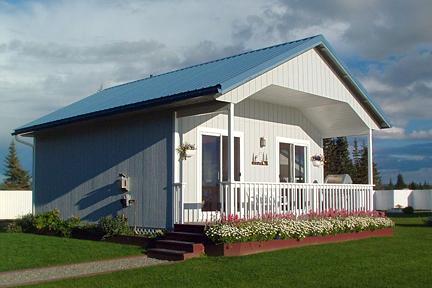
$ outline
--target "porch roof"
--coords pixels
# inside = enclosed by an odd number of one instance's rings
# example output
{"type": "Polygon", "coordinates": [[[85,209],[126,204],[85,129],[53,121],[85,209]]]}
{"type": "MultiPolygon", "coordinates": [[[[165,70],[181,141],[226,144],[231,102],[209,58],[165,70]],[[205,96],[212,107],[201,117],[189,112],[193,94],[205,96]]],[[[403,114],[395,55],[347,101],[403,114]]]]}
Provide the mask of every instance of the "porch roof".
{"type": "Polygon", "coordinates": [[[142,109],[150,106],[161,105],[198,96],[219,94],[223,94],[235,88],[282,63],[310,49],[318,47],[336,63],[340,73],[358,93],[370,112],[381,128],[387,128],[391,126],[379,108],[372,100],[365,90],[349,73],[336,57],[332,49],[323,36],[319,35],[248,52],[233,56],[150,77],[103,90],[72,104],[51,113],[16,129],[12,134],[21,134],[82,120],[142,109]]]}

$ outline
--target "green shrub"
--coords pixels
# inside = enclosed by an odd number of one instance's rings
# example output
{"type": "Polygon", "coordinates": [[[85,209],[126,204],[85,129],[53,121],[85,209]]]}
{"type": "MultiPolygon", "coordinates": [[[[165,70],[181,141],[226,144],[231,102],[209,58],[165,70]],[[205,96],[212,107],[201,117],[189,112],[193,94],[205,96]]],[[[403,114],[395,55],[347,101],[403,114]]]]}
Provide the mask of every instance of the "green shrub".
{"type": "Polygon", "coordinates": [[[21,227],[22,232],[28,233],[32,233],[36,232],[35,223],[34,224],[35,218],[32,214],[27,214],[16,220],[16,224],[21,227]]]}
{"type": "Polygon", "coordinates": [[[54,210],[39,214],[34,217],[34,226],[38,232],[45,234],[58,234],[55,232],[58,232],[61,228],[63,220],[62,220],[60,216],[60,212],[58,209],[54,209],[54,210]]]}
{"type": "Polygon", "coordinates": [[[11,233],[18,233],[22,232],[22,230],[21,226],[18,225],[16,221],[12,221],[14,222],[9,223],[6,228],[6,232],[11,233]]]}
{"type": "Polygon", "coordinates": [[[98,225],[99,228],[103,234],[103,238],[106,238],[111,236],[120,235],[133,235],[133,232],[129,226],[127,220],[127,218],[123,216],[118,215],[114,217],[108,216],[104,217],[99,220],[98,225]]]}
{"type": "Polygon", "coordinates": [[[11,227],[11,231],[13,229],[28,233],[34,233],[51,235],[55,235],[63,237],[70,237],[73,229],[80,226],[80,219],[77,217],[72,217],[66,220],[61,219],[60,215],[60,211],[58,209],[54,209],[54,210],[39,214],[35,216],[31,214],[27,214],[20,218],[15,221],[17,227],[11,227]]]}
{"type": "Polygon", "coordinates": [[[60,222],[57,228],[57,233],[60,235],[58,236],[67,237],[71,237],[72,232],[75,228],[79,227],[81,222],[79,217],[74,217],[74,216],[66,220],[60,222]]]}
{"type": "Polygon", "coordinates": [[[414,211],[413,207],[409,206],[406,207],[401,210],[406,214],[413,214],[414,212],[414,211]]]}
{"type": "Polygon", "coordinates": [[[432,226],[432,216],[430,216],[430,218],[429,216],[425,222],[427,226],[432,226]]]}

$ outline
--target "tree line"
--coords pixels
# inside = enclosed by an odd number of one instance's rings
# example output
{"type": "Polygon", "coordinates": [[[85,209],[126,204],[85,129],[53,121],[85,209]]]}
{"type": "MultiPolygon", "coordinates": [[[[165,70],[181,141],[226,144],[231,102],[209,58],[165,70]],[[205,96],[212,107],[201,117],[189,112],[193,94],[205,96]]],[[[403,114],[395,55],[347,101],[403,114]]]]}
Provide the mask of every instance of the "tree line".
{"type": "Polygon", "coordinates": [[[383,185],[383,189],[388,190],[394,190],[403,189],[407,188],[413,190],[423,190],[432,189],[432,185],[426,182],[426,181],[422,183],[418,183],[413,181],[407,184],[404,180],[402,174],[398,174],[396,179],[396,183],[394,185],[391,177],[389,180],[389,183],[383,185]]]}
{"type": "MultiPolygon", "coordinates": [[[[324,160],[324,175],[326,176],[330,174],[350,174],[354,184],[368,184],[368,147],[363,143],[360,148],[357,139],[354,139],[352,149],[350,149],[348,141],[346,137],[339,137],[335,138],[328,138],[323,140],[324,160]]],[[[396,184],[393,184],[391,177],[388,184],[383,184],[377,164],[373,161],[373,182],[376,190],[386,190],[403,189],[407,188],[413,190],[432,189],[432,185],[426,182],[422,183],[411,182],[407,184],[404,180],[402,174],[397,175],[396,184]]]]}
{"type": "MultiPolygon", "coordinates": [[[[347,137],[338,137],[336,138],[328,138],[323,140],[324,160],[324,175],[325,177],[330,174],[349,174],[354,184],[368,184],[368,148],[363,142],[363,145],[359,146],[357,139],[354,139],[352,151],[350,149],[347,137]]],[[[373,184],[375,184],[375,189],[380,189],[382,188],[380,172],[375,162],[373,162],[373,184]]]]}

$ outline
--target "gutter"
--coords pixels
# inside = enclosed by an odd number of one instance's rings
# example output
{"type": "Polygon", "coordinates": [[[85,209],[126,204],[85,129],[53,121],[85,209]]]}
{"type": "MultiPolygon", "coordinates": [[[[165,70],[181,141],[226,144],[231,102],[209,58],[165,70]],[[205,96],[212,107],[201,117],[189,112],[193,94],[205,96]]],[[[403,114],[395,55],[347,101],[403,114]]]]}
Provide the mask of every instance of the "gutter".
{"type": "Polygon", "coordinates": [[[35,152],[35,145],[22,139],[21,139],[19,135],[15,134],[15,140],[20,143],[27,146],[32,148],[32,188],[31,186],[32,192],[32,214],[35,215],[35,203],[34,199],[35,193],[35,152]]]}

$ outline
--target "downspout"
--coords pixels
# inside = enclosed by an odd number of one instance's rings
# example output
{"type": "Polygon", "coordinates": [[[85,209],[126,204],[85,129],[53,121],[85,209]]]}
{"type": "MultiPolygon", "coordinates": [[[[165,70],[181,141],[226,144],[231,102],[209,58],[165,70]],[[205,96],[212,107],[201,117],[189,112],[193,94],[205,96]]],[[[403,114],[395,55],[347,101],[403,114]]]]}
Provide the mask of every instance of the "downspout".
{"type": "Polygon", "coordinates": [[[18,134],[15,134],[15,140],[20,143],[23,144],[32,148],[32,214],[35,215],[35,203],[34,201],[35,189],[35,148],[34,144],[31,143],[24,140],[20,138],[18,134]]]}

